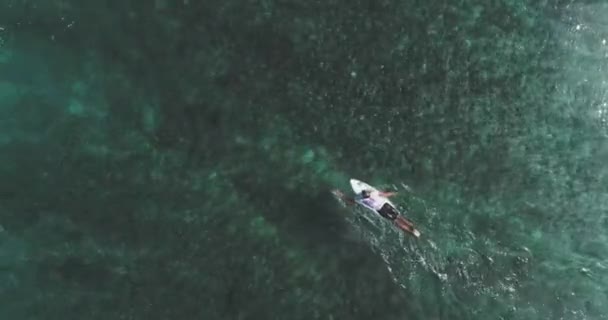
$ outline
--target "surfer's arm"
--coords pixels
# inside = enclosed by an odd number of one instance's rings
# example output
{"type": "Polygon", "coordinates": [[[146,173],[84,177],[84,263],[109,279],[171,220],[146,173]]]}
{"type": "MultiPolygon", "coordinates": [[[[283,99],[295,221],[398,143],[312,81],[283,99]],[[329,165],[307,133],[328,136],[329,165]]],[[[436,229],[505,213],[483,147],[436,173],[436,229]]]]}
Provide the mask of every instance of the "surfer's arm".
{"type": "Polygon", "coordinates": [[[349,204],[354,205],[355,203],[354,199],[345,195],[339,190],[336,189],[332,191],[333,194],[338,197],[344,201],[349,204]]]}
{"type": "Polygon", "coordinates": [[[396,195],[396,192],[384,192],[380,191],[379,194],[381,196],[386,197],[390,197],[396,195]]]}

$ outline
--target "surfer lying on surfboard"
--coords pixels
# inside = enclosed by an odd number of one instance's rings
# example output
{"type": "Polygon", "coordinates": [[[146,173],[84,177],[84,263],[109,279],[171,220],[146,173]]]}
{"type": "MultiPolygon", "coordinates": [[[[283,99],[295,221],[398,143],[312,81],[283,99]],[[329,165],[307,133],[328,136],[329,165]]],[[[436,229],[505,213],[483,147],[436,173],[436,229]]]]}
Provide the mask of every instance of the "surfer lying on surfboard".
{"type": "Polygon", "coordinates": [[[333,190],[334,195],[335,195],[350,205],[358,204],[377,213],[386,219],[393,221],[395,225],[404,231],[410,233],[416,237],[420,237],[420,232],[416,230],[412,222],[403,217],[388,198],[397,194],[393,192],[386,192],[380,191],[362,182],[355,179],[351,179],[351,185],[356,193],[355,197],[349,197],[345,195],[339,190],[333,190]]]}

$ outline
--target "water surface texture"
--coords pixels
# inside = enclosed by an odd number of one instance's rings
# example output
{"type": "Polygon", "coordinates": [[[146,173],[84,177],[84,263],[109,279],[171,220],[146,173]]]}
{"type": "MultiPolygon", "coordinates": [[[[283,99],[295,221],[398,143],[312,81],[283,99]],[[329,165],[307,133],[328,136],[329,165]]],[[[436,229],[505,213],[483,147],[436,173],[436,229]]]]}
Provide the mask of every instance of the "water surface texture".
{"type": "Polygon", "coordinates": [[[451,319],[608,319],[608,5],[602,1],[530,0],[391,1],[377,0],[36,1],[0,0],[0,270],[0,313],[7,319],[451,319]],[[329,192],[336,187],[346,191],[351,176],[399,193],[394,201],[421,230],[421,239],[409,238],[378,217],[341,205],[329,192]]]}

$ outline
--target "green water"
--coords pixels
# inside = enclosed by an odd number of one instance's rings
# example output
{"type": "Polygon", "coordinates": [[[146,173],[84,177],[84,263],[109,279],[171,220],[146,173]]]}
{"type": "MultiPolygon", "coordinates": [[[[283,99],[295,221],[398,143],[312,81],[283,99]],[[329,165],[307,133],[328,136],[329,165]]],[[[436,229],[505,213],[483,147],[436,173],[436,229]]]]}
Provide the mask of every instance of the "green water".
{"type": "Polygon", "coordinates": [[[241,1],[34,1],[0,0],[0,295],[0,315],[12,319],[608,319],[608,94],[608,5],[592,1],[463,0],[459,1],[281,1],[263,0],[241,1]],[[329,193],[333,188],[347,189],[351,176],[397,192],[396,203],[423,233],[418,241],[362,211],[341,206],[329,193]]]}

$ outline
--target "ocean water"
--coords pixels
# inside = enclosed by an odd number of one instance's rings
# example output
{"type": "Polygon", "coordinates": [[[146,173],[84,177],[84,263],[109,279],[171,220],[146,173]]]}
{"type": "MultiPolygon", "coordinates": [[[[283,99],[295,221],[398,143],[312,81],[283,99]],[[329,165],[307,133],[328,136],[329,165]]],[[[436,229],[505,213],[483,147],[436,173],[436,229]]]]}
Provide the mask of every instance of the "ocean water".
{"type": "Polygon", "coordinates": [[[44,1],[0,0],[0,297],[0,315],[6,319],[608,319],[608,5],[601,1],[491,0],[430,1],[338,0],[316,1],[271,0],[145,1],[44,1]],[[380,218],[343,205],[330,194],[336,188],[349,192],[348,179],[356,178],[398,193],[394,201],[423,233],[417,240],[402,233],[380,218]]]}

